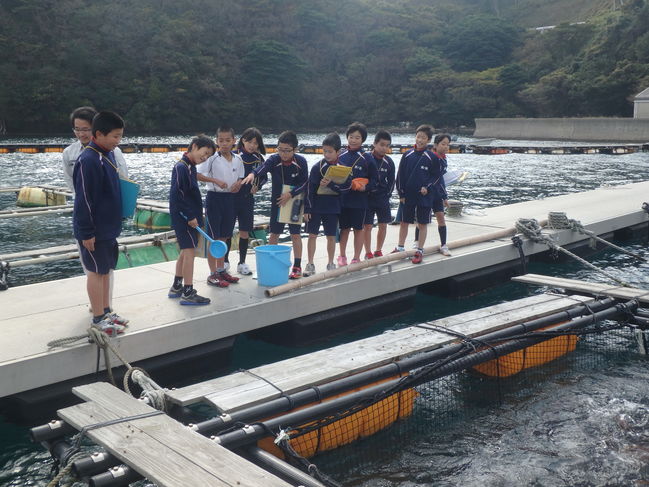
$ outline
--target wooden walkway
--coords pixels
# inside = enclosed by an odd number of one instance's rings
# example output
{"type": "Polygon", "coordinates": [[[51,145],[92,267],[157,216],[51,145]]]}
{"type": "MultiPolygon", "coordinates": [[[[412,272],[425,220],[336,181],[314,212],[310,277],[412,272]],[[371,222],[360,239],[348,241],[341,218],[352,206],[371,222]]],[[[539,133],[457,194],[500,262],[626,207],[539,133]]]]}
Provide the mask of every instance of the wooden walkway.
{"type": "Polygon", "coordinates": [[[594,296],[607,296],[615,298],[628,300],[635,299],[644,304],[649,304],[649,290],[630,287],[613,286],[609,284],[591,282],[534,274],[527,274],[512,278],[513,281],[530,284],[560,288],[570,291],[583,293],[594,296]]]}
{"type": "Polygon", "coordinates": [[[88,430],[87,436],[120,460],[160,487],[183,487],[194,486],[217,487],[287,487],[291,485],[276,477],[164,414],[159,414],[137,419],[127,419],[135,416],[157,413],[153,408],[106,383],[96,383],[74,388],[73,392],[87,402],[58,411],[59,417],[79,430],[96,424],[125,419],[121,422],[88,430]]]}
{"type": "Polygon", "coordinates": [[[188,405],[198,402],[207,402],[223,413],[227,413],[268,401],[280,396],[279,389],[288,394],[386,364],[419,353],[428,351],[456,341],[456,337],[425,327],[429,325],[448,328],[465,335],[475,337],[570,308],[581,302],[588,302],[591,298],[576,296],[569,297],[551,294],[542,294],[456,315],[415,326],[388,332],[372,337],[252,369],[248,372],[240,372],[167,392],[166,396],[171,402],[182,405],[188,405]]]}
{"type": "MultiPolygon", "coordinates": [[[[115,271],[113,305],[118,312],[131,320],[127,333],[113,340],[123,356],[132,362],[231,337],[256,329],[363,301],[502,263],[518,261],[520,255],[508,236],[454,249],[452,258],[437,254],[425,255],[423,263],[415,266],[405,259],[321,282],[274,298],[265,297],[263,288],[252,277],[243,277],[239,283],[226,289],[211,288],[205,284],[209,269],[205,261],[198,259],[195,266],[195,283],[200,293],[212,299],[212,305],[203,307],[185,307],[166,297],[175,272],[175,261],[115,271]]],[[[0,397],[6,396],[90,374],[95,372],[96,347],[84,341],[67,348],[48,350],[48,341],[85,333],[90,322],[84,276],[11,288],[0,293],[0,326],[3,332],[0,354],[0,397]]],[[[620,229],[648,223],[649,216],[640,208],[649,193],[649,181],[491,208],[478,214],[447,217],[449,241],[480,237],[513,227],[518,218],[545,219],[550,211],[566,211],[569,218],[580,220],[585,227],[599,235],[605,235],[620,229]]],[[[587,236],[568,230],[549,231],[560,245],[587,240],[587,236]]],[[[324,239],[319,237],[315,263],[317,271],[322,272],[327,264],[324,239]]],[[[389,226],[384,252],[395,247],[399,227],[389,226]]],[[[526,255],[548,251],[546,246],[525,241],[523,247],[526,255]]],[[[433,225],[429,234],[429,244],[437,244],[438,238],[433,225]]],[[[255,255],[249,254],[248,264],[255,269],[255,255]]],[[[407,245],[411,245],[415,230],[411,230],[407,245]]]]}

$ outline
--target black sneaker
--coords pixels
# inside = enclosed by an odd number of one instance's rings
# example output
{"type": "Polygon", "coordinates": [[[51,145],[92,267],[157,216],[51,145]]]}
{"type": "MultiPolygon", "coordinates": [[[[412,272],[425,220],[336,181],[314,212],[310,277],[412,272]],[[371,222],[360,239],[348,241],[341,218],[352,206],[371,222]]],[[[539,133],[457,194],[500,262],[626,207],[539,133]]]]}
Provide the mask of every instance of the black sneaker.
{"type": "Polygon", "coordinates": [[[168,293],[168,297],[171,298],[179,298],[182,296],[183,286],[181,285],[177,287],[172,286],[169,290],[168,293]]]}
{"type": "Polygon", "coordinates": [[[183,294],[180,299],[180,305],[205,305],[210,304],[211,300],[207,298],[200,296],[195,289],[192,289],[188,295],[183,294]]]}

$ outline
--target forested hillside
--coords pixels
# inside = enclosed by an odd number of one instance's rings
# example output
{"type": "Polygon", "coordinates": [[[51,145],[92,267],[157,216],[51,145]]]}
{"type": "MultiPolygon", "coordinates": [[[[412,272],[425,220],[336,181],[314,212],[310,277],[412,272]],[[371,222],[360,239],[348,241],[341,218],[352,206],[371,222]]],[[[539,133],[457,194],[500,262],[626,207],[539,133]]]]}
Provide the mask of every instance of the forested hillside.
{"type": "Polygon", "coordinates": [[[471,125],[475,117],[524,116],[631,116],[633,95],[649,86],[649,5],[646,0],[308,0],[114,0],[108,3],[85,0],[1,0],[0,7],[0,118],[9,133],[61,133],[68,129],[66,117],[72,108],[84,104],[117,111],[126,117],[129,133],[212,131],[220,123],[232,123],[238,130],[253,124],[269,129],[291,128],[301,130],[344,125],[357,118],[373,126],[425,121],[444,127],[471,125]],[[529,27],[557,25],[555,29],[540,32],[529,27]]]}

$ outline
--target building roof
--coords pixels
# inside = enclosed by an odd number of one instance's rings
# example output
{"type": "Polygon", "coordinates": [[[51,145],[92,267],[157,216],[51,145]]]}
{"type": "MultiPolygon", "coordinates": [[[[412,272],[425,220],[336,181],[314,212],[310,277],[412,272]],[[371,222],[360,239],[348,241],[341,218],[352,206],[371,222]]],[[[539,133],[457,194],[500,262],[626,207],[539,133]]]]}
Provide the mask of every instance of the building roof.
{"type": "Polygon", "coordinates": [[[649,88],[647,88],[636,96],[634,99],[635,100],[649,100],[649,88]]]}

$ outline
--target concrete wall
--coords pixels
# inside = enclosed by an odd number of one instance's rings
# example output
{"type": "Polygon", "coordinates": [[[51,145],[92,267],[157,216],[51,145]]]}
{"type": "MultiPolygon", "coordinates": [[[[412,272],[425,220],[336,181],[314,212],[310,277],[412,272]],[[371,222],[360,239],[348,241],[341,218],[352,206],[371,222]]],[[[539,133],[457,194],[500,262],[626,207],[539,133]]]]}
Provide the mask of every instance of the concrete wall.
{"type": "Polygon", "coordinates": [[[603,142],[649,142],[649,118],[540,118],[536,119],[524,118],[480,118],[475,120],[477,126],[473,136],[508,139],[543,140],[598,141],[603,142]]]}

